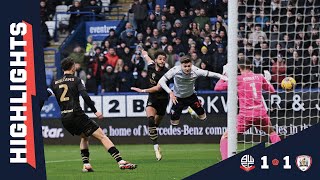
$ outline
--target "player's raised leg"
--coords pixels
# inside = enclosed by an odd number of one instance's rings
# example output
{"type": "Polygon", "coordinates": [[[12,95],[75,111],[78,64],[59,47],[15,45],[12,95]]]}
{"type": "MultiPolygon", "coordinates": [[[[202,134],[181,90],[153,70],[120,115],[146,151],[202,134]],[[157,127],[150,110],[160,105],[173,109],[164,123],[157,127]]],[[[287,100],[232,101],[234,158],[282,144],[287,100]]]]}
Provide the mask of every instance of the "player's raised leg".
{"type": "Polygon", "coordinates": [[[134,169],[138,166],[135,164],[133,164],[122,159],[121,155],[119,151],[112,142],[103,132],[101,128],[98,128],[97,130],[93,132],[92,136],[93,136],[99,140],[112,157],[116,160],[118,164],[120,169],[134,169]]]}
{"type": "Polygon", "coordinates": [[[81,134],[80,146],[80,150],[83,163],[83,167],[82,172],[94,172],[94,171],[89,161],[89,154],[90,156],[89,149],[89,137],[87,137],[83,134],[81,134]]]}
{"type": "Polygon", "coordinates": [[[269,136],[269,138],[272,144],[274,144],[280,141],[281,141],[281,139],[273,127],[270,120],[269,115],[268,117],[267,115],[263,117],[261,121],[262,126],[262,130],[266,132],[269,136]]]}
{"type": "Polygon", "coordinates": [[[158,143],[158,134],[157,129],[159,122],[160,124],[159,116],[156,115],[156,111],[155,108],[151,107],[152,106],[147,106],[146,111],[147,116],[148,120],[148,124],[149,136],[153,143],[154,147],[155,154],[156,156],[156,158],[159,162],[162,158],[162,156],[159,144],[158,143]],[[155,122],[157,121],[158,123],[155,122]],[[157,120],[156,118],[157,116],[157,120]]]}
{"type": "Polygon", "coordinates": [[[192,115],[190,116],[194,119],[198,119],[203,121],[207,119],[206,113],[204,109],[201,104],[201,102],[194,93],[190,98],[191,103],[188,109],[188,112],[192,115]]]}
{"type": "Polygon", "coordinates": [[[170,110],[171,117],[171,121],[170,119],[171,125],[175,126],[179,125],[180,119],[181,114],[184,107],[183,102],[179,101],[178,102],[178,103],[172,105],[171,112],[170,110]]]}
{"type": "Polygon", "coordinates": [[[220,140],[220,151],[222,159],[223,160],[227,159],[228,157],[228,135],[227,130],[222,136],[220,140]]]}

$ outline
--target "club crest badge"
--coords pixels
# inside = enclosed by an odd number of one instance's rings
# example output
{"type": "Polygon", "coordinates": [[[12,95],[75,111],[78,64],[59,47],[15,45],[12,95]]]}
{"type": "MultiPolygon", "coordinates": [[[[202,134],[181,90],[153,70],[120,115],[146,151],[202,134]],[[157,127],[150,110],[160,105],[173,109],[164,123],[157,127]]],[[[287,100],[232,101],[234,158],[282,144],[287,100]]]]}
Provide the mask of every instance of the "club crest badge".
{"type": "Polygon", "coordinates": [[[241,164],[240,168],[243,170],[248,172],[254,169],[255,168],[254,163],[254,158],[250,155],[244,155],[241,159],[241,164]]]}
{"type": "Polygon", "coordinates": [[[312,164],[312,160],[311,156],[305,155],[299,155],[301,156],[297,156],[296,159],[296,166],[302,171],[306,171],[310,168],[312,164]]]}

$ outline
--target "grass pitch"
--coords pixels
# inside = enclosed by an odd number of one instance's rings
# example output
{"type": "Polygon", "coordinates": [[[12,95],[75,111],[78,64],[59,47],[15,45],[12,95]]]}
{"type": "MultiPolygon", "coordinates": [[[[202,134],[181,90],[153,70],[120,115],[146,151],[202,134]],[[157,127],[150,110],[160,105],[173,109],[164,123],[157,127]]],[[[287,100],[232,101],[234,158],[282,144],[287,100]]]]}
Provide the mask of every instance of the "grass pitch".
{"type": "Polygon", "coordinates": [[[160,145],[162,152],[164,158],[160,161],[156,161],[153,149],[153,145],[149,144],[145,145],[116,145],[125,161],[126,160],[138,164],[138,168],[134,170],[120,170],[116,162],[104,149],[101,145],[90,145],[90,162],[96,172],[90,173],[85,173],[81,172],[82,164],[79,147],[78,145],[70,145],[66,146],[60,145],[45,145],[45,154],[47,178],[49,180],[100,180],[104,179],[111,180],[165,180],[178,180],[189,176],[220,161],[219,144],[186,144],[178,145],[174,144],[166,145],[160,145]]]}

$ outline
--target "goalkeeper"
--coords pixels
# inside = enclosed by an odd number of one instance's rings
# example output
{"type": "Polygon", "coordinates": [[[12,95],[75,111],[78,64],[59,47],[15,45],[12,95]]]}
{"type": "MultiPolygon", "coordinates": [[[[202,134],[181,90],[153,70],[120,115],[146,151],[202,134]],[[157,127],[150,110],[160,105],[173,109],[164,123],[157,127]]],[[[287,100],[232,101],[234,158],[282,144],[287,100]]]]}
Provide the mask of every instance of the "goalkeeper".
{"type": "MultiPolygon", "coordinates": [[[[255,74],[251,71],[252,63],[248,60],[239,60],[239,64],[238,67],[240,71],[241,75],[237,76],[238,82],[238,89],[239,109],[240,107],[239,113],[237,117],[237,129],[238,133],[243,133],[247,130],[253,125],[261,129],[269,135],[271,143],[275,143],[281,140],[280,138],[273,128],[269,117],[263,103],[264,100],[262,94],[262,90],[269,91],[267,92],[274,93],[275,91],[274,87],[270,83],[271,76],[269,72],[265,71],[266,78],[259,74],[255,74]]],[[[220,142],[220,149],[222,160],[228,158],[228,154],[227,143],[228,134],[227,131],[222,135],[220,142]]],[[[228,83],[221,78],[215,86],[215,91],[220,91],[227,90],[228,83]]]]}

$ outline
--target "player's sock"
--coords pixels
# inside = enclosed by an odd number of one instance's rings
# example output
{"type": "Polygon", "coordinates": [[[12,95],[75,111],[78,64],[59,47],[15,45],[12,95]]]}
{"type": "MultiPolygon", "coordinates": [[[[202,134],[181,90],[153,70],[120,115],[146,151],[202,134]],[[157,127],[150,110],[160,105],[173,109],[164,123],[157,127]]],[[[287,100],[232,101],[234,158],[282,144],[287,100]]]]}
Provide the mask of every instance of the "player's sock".
{"type": "Polygon", "coordinates": [[[113,158],[118,162],[120,162],[122,159],[121,155],[120,154],[120,153],[117,148],[113,146],[114,147],[111,147],[108,151],[113,158]]]}
{"type": "Polygon", "coordinates": [[[149,132],[149,136],[152,141],[154,145],[157,144],[158,144],[158,140],[157,125],[155,124],[155,120],[153,116],[149,116],[151,117],[148,117],[148,121],[149,127],[148,126],[149,132]]]}
{"type": "Polygon", "coordinates": [[[154,150],[156,150],[160,147],[159,146],[158,144],[154,144],[154,150]]]}
{"type": "Polygon", "coordinates": [[[188,107],[188,112],[191,116],[193,119],[199,119],[199,118],[195,111],[190,107],[188,107]]]}
{"type": "Polygon", "coordinates": [[[89,156],[90,154],[88,149],[81,149],[81,152],[82,160],[84,164],[88,164],[89,162],[89,156]]]}
{"type": "Polygon", "coordinates": [[[221,138],[220,143],[220,151],[222,159],[223,160],[224,160],[228,158],[228,143],[227,138],[221,138]]]}
{"type": "Polygon", "coordinates": [[[272,132],[270,135],[270,137],[269,137],[272,144],[274,144],[280,141],[281,141],[281,139],[277,133],[276,132],[272,132]]]}

